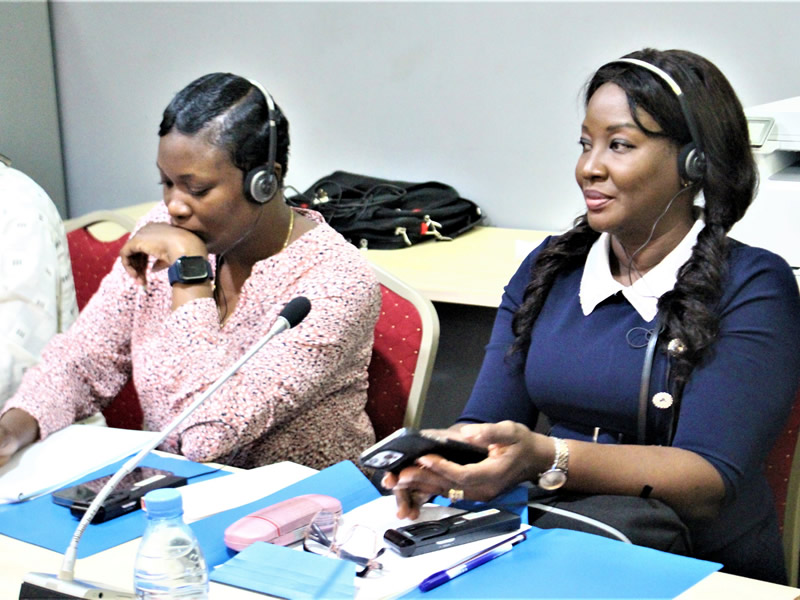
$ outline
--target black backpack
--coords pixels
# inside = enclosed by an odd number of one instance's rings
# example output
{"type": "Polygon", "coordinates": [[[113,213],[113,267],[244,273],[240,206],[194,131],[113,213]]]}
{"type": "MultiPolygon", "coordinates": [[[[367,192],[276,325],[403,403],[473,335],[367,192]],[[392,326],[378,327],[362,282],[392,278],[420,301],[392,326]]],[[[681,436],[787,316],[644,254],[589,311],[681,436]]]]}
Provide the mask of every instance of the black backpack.
{"type": "Polygon", "coordinates": [[[477,204],[461,197],[451,186],[435,181],[420,183],[388,180],[335,170],[331,175],[321,178],[303,193],[286,197],[287,204],[296,207],[309,208],[321,213],[327,222],[353,244],[361,248],[378,249],[402,248],[427,240],[448,240],[470,229],[481,222],[483,217],[477,204]]]}

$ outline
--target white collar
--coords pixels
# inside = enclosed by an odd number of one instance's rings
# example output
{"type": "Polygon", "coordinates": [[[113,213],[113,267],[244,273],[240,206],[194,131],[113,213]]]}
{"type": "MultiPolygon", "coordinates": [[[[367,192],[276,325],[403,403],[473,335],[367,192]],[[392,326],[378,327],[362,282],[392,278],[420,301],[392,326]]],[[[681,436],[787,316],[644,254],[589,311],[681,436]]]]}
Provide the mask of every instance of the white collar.
{"type": "Polygon", "coordinates": [[[644,320],[648,322],[652,321],[657,313],[657,304],[660,296],[673,288],[677,280],[677,272],[689,259],[700,232],[704,226],[704,222],[698,219],[680,243],[654,267],[629,286],[625,286],[614,279],[611,273],[609,257],[611,239],[609,233],[602,233],[593,245],[588,253],[581,281],[579,294],[583,315],[588,316],[601,302],[620,291],[644,320]]]}

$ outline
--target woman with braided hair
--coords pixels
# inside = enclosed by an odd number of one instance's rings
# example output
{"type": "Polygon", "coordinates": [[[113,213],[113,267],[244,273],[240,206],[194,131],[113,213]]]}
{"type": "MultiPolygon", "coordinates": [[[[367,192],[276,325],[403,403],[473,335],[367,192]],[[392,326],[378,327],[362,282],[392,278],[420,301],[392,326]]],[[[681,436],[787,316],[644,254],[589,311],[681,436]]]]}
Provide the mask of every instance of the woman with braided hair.
{"type": "Polygon", "coordinates": [[[564,235],[549,238],[526,258],[505,289],[479,378],[460,419],[446,434],[490,449],[488,459],[464,467],[429,454],[398,474],[387,474],[382,484],[396,493],[399,517],[419,515],[419,506],[433,493],[484,501],[523,481],[544,489],[619,496],[649,496],[670,506],[690,529],[693,556],[721,562],[727,572],[785,583],[782,550],[773,499],[762,466],[788,415],[800,378],[800,294],[790,266],[774,254],[730,239],[727,232],[745,214],[757,187],[757,172],[750,149],[747,123],[738,97],[722,73],[709,61],[688,51],[644,49],[602,66],[587,84],[576,176],[587,210],[564,235]],[[548,417],[549,435],[533,431],[540,414],[548,417]]]}

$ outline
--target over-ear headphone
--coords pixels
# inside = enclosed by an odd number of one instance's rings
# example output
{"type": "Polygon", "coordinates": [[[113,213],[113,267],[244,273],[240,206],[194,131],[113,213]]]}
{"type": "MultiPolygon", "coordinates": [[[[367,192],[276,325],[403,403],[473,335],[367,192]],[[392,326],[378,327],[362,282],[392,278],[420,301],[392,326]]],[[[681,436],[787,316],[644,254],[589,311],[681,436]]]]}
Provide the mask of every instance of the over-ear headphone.
{"type": "Polygon", "coordinates": [[[268,159],[266,163],[250,170],[244,178],[244,193],[246,197],[259,204],[264,204],[270,201],[276,194],[278,187],[278,180],[275,174],[275,166],[277,146],[277,136],[275,110],[275,105],[271,96],[261,84],[253,80],[249,80],[251,84],[261,92],[265,99],[268,111],[269,138],[268,159]]]}
{"type": "Polygon", "coordinates": [[[621,58],[606,64],[627,63],[639,66],[653,73],[665,82],[675,94],[677,98],[693,141],[681,147],[678,158],[678,170],[682,179],[692,182],[702,181],[706,168],[707,160],[701,144],[697,127],[688,106],[682,90],[676,81],[665,71],[645,61],[633,58],[621,58]]]}

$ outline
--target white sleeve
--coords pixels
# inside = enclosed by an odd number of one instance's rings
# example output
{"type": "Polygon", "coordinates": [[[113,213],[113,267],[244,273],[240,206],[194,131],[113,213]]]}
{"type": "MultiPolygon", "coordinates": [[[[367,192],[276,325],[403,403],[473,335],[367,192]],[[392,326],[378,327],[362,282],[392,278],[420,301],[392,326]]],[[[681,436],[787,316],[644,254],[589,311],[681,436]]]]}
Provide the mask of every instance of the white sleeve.
{"type": "Polygon", "coordinates": [[[54,223],[55,208],[41,189],[28,189],[23,185],[9,186],[9,179],[2,177],[0,188],[0,406],[15,392],[25,370],[37,362],[43,348],[53,335],[69,326],[77,314],[68,251],[60,218],[54,223]],[[40,205],[44,201],[50,204],[41,210],[40,205]]]}

